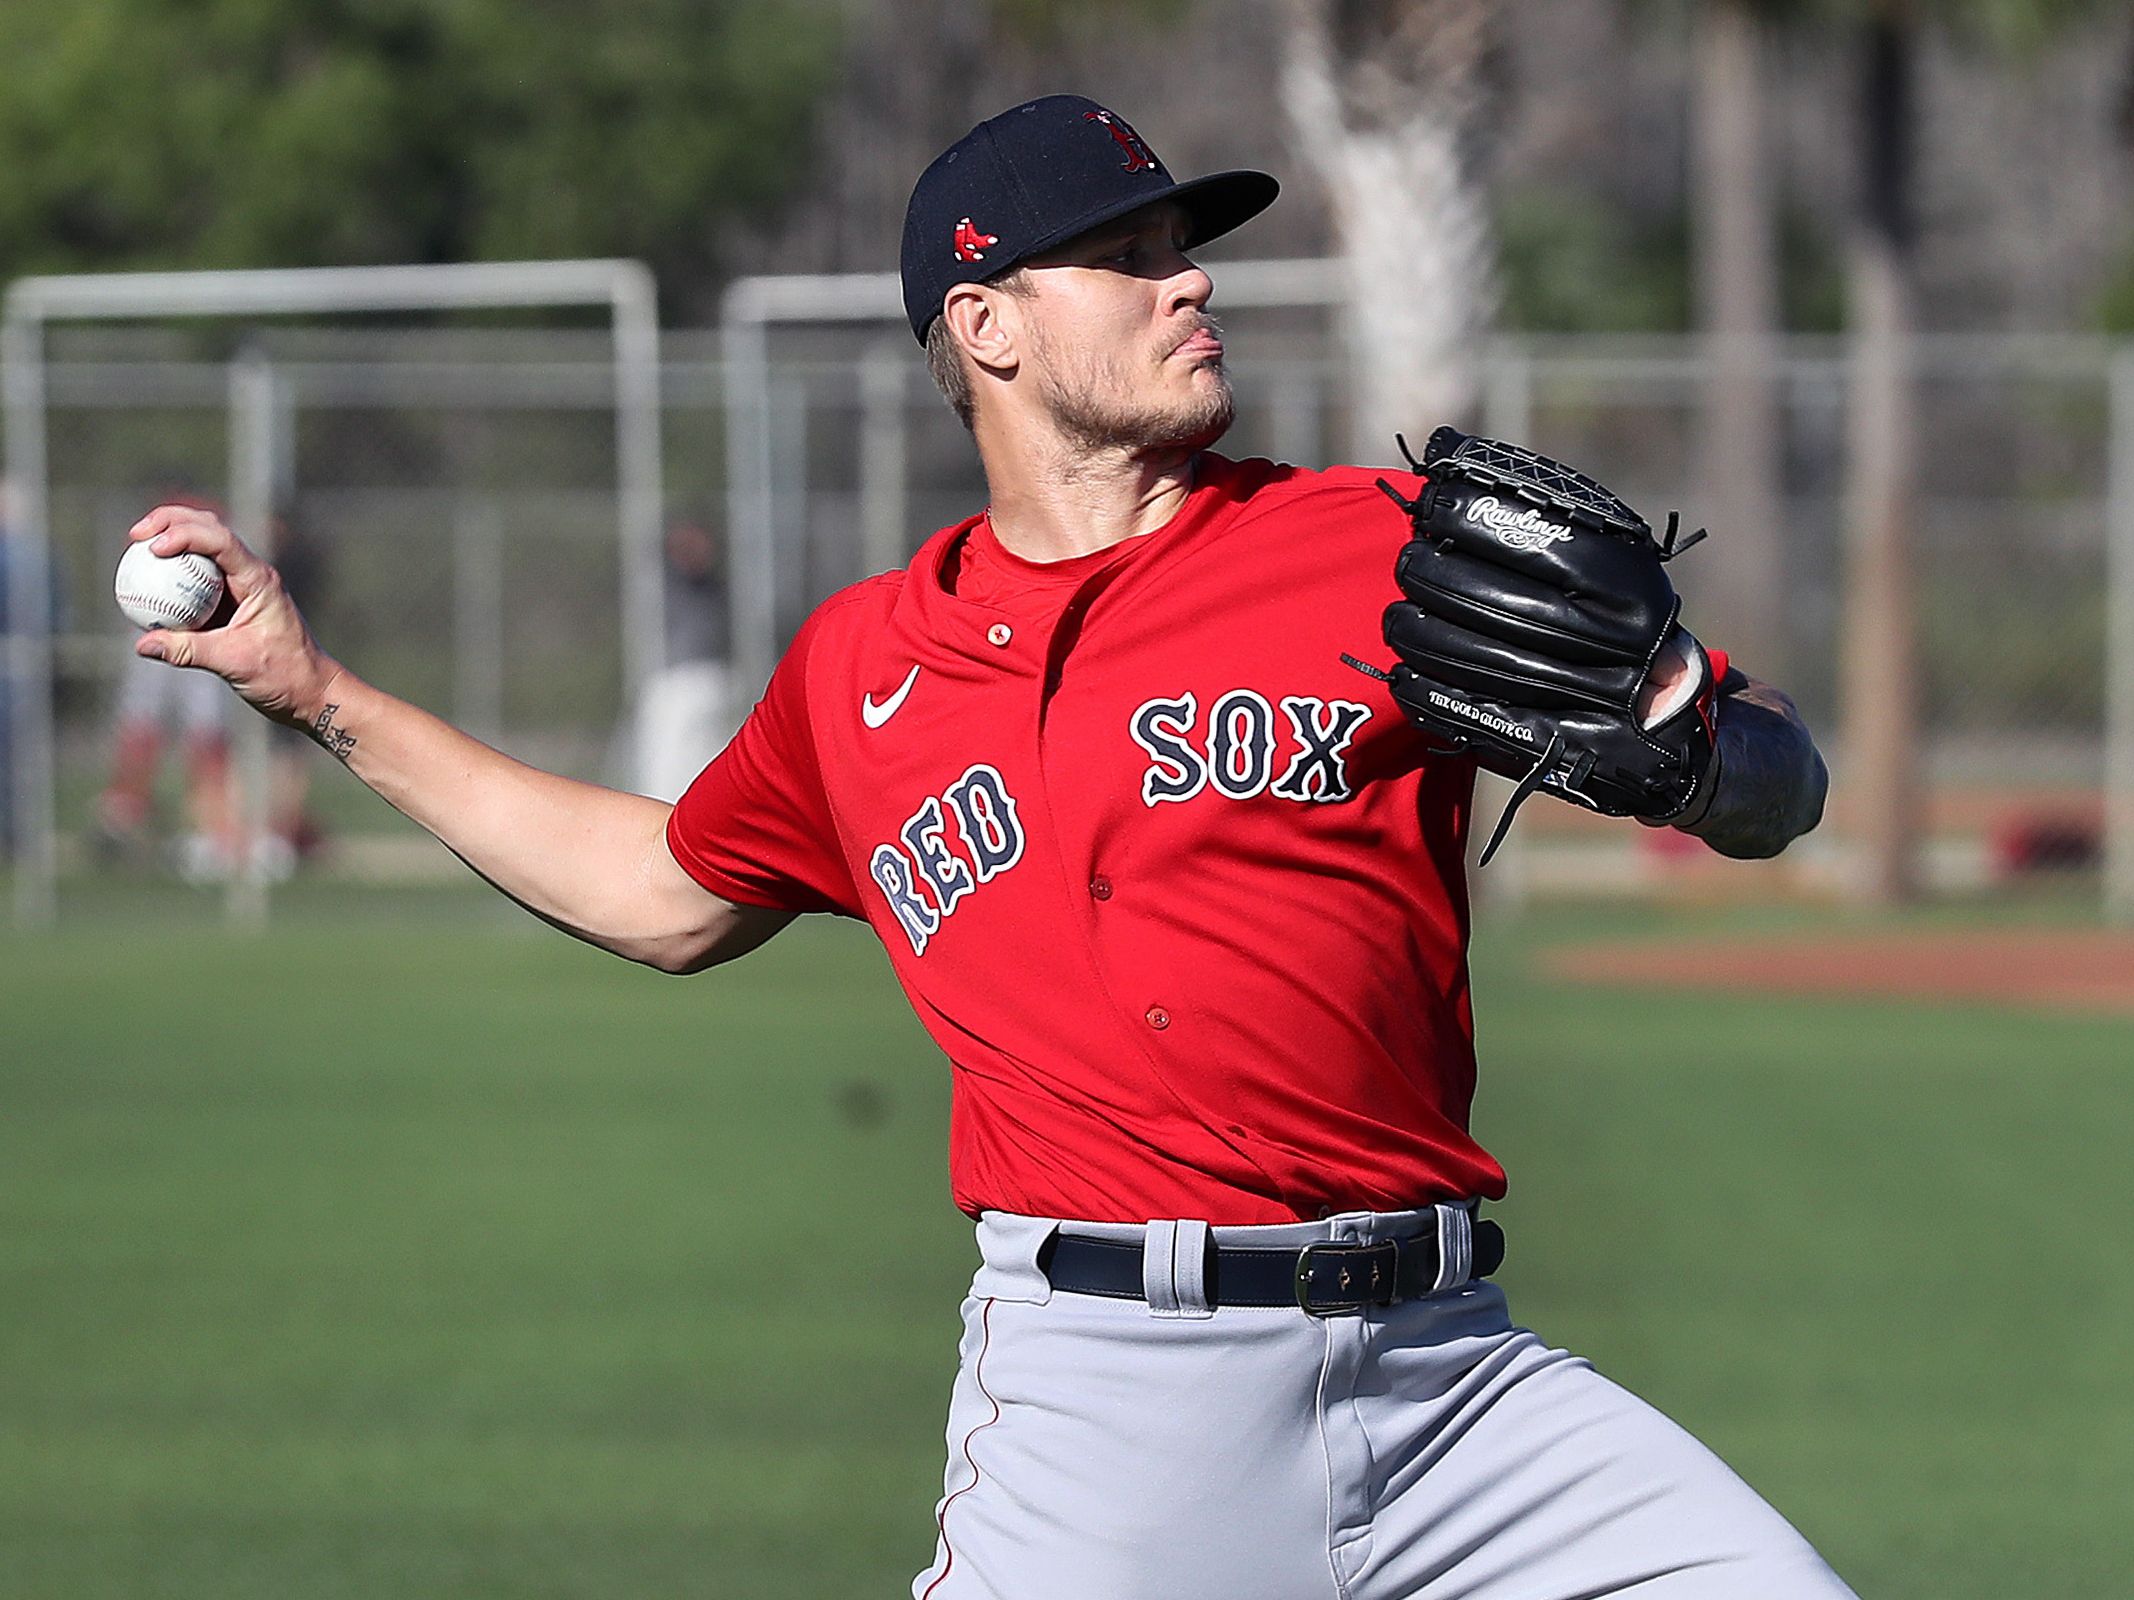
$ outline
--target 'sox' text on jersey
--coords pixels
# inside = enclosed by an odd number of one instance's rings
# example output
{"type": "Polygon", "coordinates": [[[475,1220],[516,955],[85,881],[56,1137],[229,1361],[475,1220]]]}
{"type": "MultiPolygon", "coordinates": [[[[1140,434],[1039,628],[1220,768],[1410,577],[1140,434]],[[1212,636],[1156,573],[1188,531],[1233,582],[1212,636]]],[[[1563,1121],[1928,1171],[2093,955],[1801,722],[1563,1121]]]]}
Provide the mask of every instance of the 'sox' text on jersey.
{"type": "Polygon", "coordinates": [[[896,841],[879,843],[870,855],[869,872],[917,955],[924,955],[927,945],[964,897],[1016,865],[1024,853],[1025,835],[1017,804],[999,771],[988,763],[973,764],[939,796],[929,795],[902,825],[896,841]]]}
{"type": "Polygon", "coordinates": [[[1236,687],[1215,698],[1203,722],[1198,697],[1189,690],[1174,697],[1147,699],[1131,715],[1128,732],[1150,759],[1141,779],[1141,797],[1146,806],[1191,800],[1209,788],[1228,799],[1243,801],[1267,791],[1291,801],[1332,804],[1353,798],[1344,754],[1372,712],[1358,702],[1304,695],[1282,696],[1279,723],[1274,706],[1255,690],[1236,687]]]}

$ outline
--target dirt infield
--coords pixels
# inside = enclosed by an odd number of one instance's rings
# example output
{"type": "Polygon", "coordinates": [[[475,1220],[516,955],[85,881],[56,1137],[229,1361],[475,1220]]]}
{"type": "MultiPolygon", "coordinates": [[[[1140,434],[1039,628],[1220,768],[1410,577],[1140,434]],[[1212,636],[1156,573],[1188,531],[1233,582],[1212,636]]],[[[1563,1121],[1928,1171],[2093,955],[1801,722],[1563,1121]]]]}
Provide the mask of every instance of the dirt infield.
{"type": "Polygon", "coordinates": [[[2007,930],[1895,930],[1867,933],[1797,934],[1564,947],[1547,953],[1543,966],[1552,976],[1583,982],[1791,994],[2008,1004],[2134,1016],[2134,934],[2081,929],[2022,928],[2007,930]]]}

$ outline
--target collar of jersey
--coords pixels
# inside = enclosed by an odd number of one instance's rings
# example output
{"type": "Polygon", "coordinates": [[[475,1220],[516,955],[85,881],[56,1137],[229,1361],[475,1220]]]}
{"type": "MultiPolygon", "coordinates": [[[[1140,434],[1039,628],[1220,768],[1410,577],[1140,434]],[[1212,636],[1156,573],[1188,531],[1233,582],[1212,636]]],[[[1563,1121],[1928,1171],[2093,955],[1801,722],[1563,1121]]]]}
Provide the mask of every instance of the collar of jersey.
{"type": "Polygon", "coordinates": [[[1198,528],[1223,498],[1217,491],[1230,463],[1212,452],[1204,450],[1196,459],[1195,479],[1178,510],[1161,526],[1099,550],[1051,562],[1030,561],[1005,548],[994,532],[988,511],[959,526],[945,539],[929,572],[934,590],[950,601],[963,601],[963,596],[947,591],[941,575],[961,544],[968,544],[975,557],[1031,589],[1077,587],[1098,573],[1162,547],[1175,547],[1179,540],[1198,528]]]}
{"type": "Polygon", "coordinates": [[[976,560],[1005,575],[1012,583],[1024,587],[1075,587],[1096,572],[1140,554],[1164,534],[1177,519],[1177,512],[1160,527],[1091,552],[1050,562],[1033,561],[1016,554],[1000,542],[987,511],[979,516],[964,540],[965,562],[976,560]]]}

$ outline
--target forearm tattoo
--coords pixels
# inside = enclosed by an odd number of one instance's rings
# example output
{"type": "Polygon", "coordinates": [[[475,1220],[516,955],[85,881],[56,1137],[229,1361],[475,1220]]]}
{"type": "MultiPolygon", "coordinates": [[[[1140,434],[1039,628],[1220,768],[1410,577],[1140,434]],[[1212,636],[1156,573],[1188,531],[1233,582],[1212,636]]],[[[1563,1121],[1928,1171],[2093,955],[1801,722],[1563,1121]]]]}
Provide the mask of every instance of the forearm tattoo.
{"type": "Polygon", "coordinates": [[[1723,855],[1740,858],[1772,857],[1820,822],[1828,783],[1827,769],[1790,697],[1772,686],[1730,671],[1718,702],[1718,771],[1710,802],[1700,819],[1680,825],[1723,855]]]}
{"type": "Polygon", "coordinates": [[[345,763],[358,743],[357,737],[333,721],[341,707],[337,704],[327,704],[321,710],[309,731],[322,747],[345,763]]]}

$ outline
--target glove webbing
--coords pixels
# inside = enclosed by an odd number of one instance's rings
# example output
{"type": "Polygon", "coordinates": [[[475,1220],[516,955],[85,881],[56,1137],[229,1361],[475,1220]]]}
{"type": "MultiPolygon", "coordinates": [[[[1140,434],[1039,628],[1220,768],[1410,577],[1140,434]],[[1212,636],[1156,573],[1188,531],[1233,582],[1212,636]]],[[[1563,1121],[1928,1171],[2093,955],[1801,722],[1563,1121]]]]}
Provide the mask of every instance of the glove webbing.
{"type": "MultiPolygon", "coordinates": [[[[1411,470],[1427,482],[1431,467],[1445,462],[1444,471],[1497,487],[1577,521],[1585,521],[1621,536],[1650,537],[1649,525],[1618,497],[1590,477],[1525,447],[1442,427],[1434,432],[1420,461],[1402,433],[1396,432],[1396,443],[1411,470]]],[[[1665,535],[1654,540],[1661,562],[1669,561],[1709,535],[1703,527],[1681,537],[1679,510],[1670,510],[1665,535]]],[[[1422,503],[1406,499],[1382,477],[1376,485],[1412,518],[1422,503]]]]}

